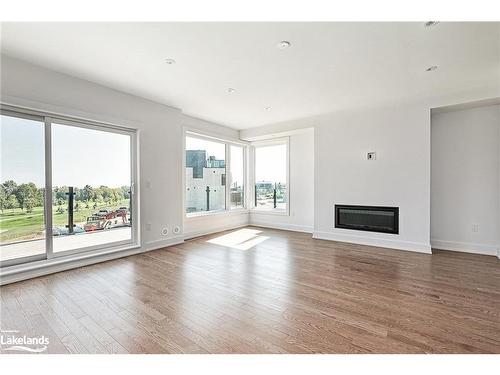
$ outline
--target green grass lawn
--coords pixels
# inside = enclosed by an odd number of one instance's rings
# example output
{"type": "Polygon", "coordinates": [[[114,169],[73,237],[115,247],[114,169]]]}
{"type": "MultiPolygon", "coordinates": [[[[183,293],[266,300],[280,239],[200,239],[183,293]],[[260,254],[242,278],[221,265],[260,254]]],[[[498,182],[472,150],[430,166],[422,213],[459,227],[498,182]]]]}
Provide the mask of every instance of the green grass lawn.
{"type": "MultiPolygon", "coordinates": [[[[0,215],[0,242],[5,243],[31,239],[42,238],[44,229],[44,214],[43,207],[35,207],[31,213],[24,212],[20,209],[10,210],[5,210],[0,215]]],[[[129,200],[125,199],[116,203],[108,204],[102,203],[98,203],[96,209],[93,208],[95,202],[89,202],[89,208],[87,208],[85,203],[79,202],[80,209],[74,211],[74,223],[78,225],[86,221],[87,217],[91,216],[100,209],[114,210],[122,206],[129,207],[129,200]]],[[[64,213],[57,213],[58,206],[53,206],[53,226],[66,226],[68,217],[66,209],[64,213]]]]}

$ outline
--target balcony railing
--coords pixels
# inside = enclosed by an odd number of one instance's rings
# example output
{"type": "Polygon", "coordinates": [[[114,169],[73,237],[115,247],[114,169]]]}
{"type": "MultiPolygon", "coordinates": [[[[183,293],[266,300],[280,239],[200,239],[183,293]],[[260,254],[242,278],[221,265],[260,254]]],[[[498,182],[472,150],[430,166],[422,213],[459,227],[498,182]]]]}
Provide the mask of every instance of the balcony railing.
{"type": "Polygon", "coordinates": [[[286,185],[279,183],[256,183],[254,191],[255,191],[255,195],[254,199],[255,207],[259,208],[274,209],[284,209],[286,206],[286,185]]]}

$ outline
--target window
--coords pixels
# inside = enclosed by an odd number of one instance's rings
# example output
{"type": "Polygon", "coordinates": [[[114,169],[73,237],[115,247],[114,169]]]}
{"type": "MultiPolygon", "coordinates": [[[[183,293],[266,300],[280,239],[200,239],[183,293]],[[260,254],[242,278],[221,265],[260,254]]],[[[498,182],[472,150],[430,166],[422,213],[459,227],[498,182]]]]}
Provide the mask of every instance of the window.
{"type": "Polygon", "coordinates": [[[52,133],[52,185],[54,209],[52,211],[53,233],[53,252],[61,252],[91,246],[103,245],[115,242],[131,241],[132,237],[130,201],[131,179],[130,135],[66,125],[54,122],[51,127],[52,133]]]}
{"type": "Polygon", "coordinates": [[[43,118],[28,117],[24,118],[16,116],[2,114],[0,126],[0,148],[1,152],[0,179],[0,261],[4,263],[16,263],[43,258],[45,254],[45,180],[44,151],[45,143],[43,118]]]}
{"type": "Polygon", "coordinates": [[[226,148],[224,143],[213,141],[192,136],[186,136],[186,188],[185,201],[186,213],[190,214],[202,212],[226,210],[226,188],[225,184],[226,168],[226,148]]]}
{"type": "Polygon", "coordinates": [[[265,211],[287,212],[288,194],[287,187],[288,173],[288,145],[287,141],[274,142],[259,143],[255,144],[254,148],[255,156],[255,171],[254,175],[255,187],[255,197],[254,201],[255,209],[265,211]]]}
{"type": "Polygon", "coordinates": [[[67,119],[49,117],[44,114],[30,111],[22,112],[10,112],[2,108],[0,128],[1,135],[0,214],[0,265],[5,266],[67,255],[71,253],[96,250],[113,246],[126,246],[135,244],[137,240],[136,215],[137,209],[134,197],[134,182],[136,178],[134,145],[136,140],[134,131],[95,123],[77,122],[67,119]]]}
{"type": "Polygon", "coordinates": [[[245,207],[244,192],[244,176],[245,167],[244,162],[245,146],[228,141],[217,140],[193,133],[187,131],[185,141],[185,158],[186,162],[185,179],[185,212],[188,217],[214,212],[218,212],[245,207]]]}
{"type": "Polygon", "coordinates": [[[230,209],[240,208],[244,207],[244,201],[245,197],[244,192],[244,147],[240,146],[232,145],[230,147],[230,170],[231,176],[230,199],[230,209]]]}

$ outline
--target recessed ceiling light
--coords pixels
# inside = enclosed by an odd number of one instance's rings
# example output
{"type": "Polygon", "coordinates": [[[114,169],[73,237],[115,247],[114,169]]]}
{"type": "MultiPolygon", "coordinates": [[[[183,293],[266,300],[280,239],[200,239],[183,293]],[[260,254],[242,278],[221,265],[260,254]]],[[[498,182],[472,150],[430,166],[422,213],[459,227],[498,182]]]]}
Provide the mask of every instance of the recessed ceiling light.
{"type": "Polygon", "coordinates": [[[232,93],[236,92],[236,89],[232,88],[228,88],[227,91],[228,93],[232,93]]]}
{"type": "Polygon", "coordinates": [[[166,64],[171,65],[175,64],[177,62],[173,59],[166,59],[165,62],[166,64]]]}
{"type": "Polygon", "coordinates": [[[427,72],[434,71],[438,69],[438,66],[434,65],[429,67],[426,69],[427,72]]]}
{"type": "Polygon", "coordinates": [[[282,41],[278,43],[277,46],[280,49],[285,49],[290,47],[291,45],[291,43],[287,41],[282,41]]]}
{"type": "Polygon", "coordinates": [[[438,21],[429,21],[425,22],[424,26],[427,27],[431,27],[435,26],[440,22],[438,21]]]}
{"type": "Polygon", "coordinates": [[[265,107],[266,112],[267,111],[269,111],[273,108],[269,106],[267,107],[265,107]]]}

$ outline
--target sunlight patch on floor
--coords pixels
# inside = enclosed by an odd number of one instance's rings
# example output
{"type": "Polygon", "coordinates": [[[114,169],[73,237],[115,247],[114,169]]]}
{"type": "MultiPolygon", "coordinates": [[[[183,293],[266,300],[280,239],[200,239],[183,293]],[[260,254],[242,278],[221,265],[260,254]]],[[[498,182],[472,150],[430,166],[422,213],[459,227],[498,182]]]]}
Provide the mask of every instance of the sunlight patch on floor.
{"type": "Polygon", "coordinates": [[[259,230],[249,229],[241,229],[206,241],[210,243],[223,246],[241,250],[247,250],[265,241],[270,238],[268,236],[264,236],[258,235],[263,232],[259,230]]]}

